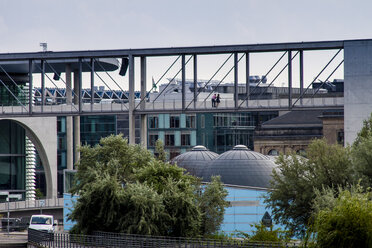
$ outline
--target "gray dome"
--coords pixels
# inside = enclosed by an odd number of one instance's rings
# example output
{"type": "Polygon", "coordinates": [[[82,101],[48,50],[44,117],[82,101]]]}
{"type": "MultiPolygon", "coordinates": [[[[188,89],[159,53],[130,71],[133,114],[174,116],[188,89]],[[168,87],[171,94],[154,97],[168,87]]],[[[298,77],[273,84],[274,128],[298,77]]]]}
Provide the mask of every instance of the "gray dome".
{"type": "Polygon", "coordinates": [[[223,153],[210,163],[203,173],[203,178],[209,181],[212,175],[221,175],[221,181],[225,184],[248,186],[257,187],[268,188],[270,185],[272,171],[277,165],[268,157],[257,152],[252,151],[243,145],[237,145],[231,150],[223,153]]]}
{"type": "Polygon", "coordinates": [[[218,154],[210,151],[206,148],[203,146],[195,146],[191,151],[181,154],[174,158],[171,162],[172,164],[177,163],[178,166],[186,169],[190,174],[198,177],[202,177],[202,173],[210,161],[218,157],[218,154]]]}

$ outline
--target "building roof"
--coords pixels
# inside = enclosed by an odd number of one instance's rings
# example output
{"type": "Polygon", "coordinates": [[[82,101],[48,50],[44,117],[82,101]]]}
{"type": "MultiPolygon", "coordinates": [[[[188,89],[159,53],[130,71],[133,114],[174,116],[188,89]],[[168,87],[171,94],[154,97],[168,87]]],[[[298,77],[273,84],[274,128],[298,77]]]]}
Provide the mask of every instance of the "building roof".
{"type": "Polygon", "coordinates": [[[249,150],[245,145],[237,145],[231,150],[221,154],[217,158],[210,162],[207,168],[203,172],[203,179],[208,182],[212,176],[221,175],[221,181],[225,184],[247,186],[265,188],[269,189],[272,171],[276,168],[276,164],[267,156],[260,153],[249,150]]]}
{"type": "Polygon", "coordinates": [[[198,177],[202,177],[202,173],[210,161],[218,157],[218,154],[210,151],[205,147],[203,146],[195,146],[192,150],[177,156],[171,162],[172,164],[176,163],[178,166],[184,168],[188,172],[193,175],[198,177]]]}
{"type": "Polygon", "coordinates": [[[293,128],[300,127],[298,128],[309,127],[314,127],[318,126],[321,127],[322,125],[322,121],[319,117],[323,114],[323,110],[294,110],[279,116],[263,123],[261,127],[262,129],[269,128],[285,128],[289,127],[293,128]]]}

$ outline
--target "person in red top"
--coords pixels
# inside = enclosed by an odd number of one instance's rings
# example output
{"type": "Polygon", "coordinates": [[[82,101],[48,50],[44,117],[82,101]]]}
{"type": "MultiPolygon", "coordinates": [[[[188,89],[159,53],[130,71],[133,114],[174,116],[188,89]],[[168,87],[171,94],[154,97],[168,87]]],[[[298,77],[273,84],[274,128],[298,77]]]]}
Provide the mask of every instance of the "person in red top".
{"type": "Polygon", "coordinates": [[[212,97],[212,107],[216,107],[216,95],[215,93],[212,97]]]}

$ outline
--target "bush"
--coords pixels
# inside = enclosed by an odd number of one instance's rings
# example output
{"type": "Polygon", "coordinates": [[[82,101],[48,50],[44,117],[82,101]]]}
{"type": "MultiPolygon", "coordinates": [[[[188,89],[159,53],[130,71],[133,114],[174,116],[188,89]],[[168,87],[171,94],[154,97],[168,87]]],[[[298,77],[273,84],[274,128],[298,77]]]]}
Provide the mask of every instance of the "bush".
{"type": "Polygon", "coordinates": [[[335,247],[339,248],[366,247],[372,247],[372,204],[370,192],[364,193],[362,188],[358,186],[348,190],[339,189],[335,194],[334,201],[329,197],[329,190],[318,196],[314,203],[322,202],[319,198],[325,197],[332,203],[327,207],[321,207],[315,216],[314,228],[313,229],[316,243],[318,247],[335,247]]]}

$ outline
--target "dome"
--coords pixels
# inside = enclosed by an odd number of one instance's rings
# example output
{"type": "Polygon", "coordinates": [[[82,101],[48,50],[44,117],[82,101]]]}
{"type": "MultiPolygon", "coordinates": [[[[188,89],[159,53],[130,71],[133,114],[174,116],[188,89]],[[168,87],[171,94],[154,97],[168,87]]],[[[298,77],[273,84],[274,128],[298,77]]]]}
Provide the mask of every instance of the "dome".
{"type": "Polygon", "coordinates": [[[237,145],[231,150],[221,154],[210,163],[203,173],[203,178],[209,181],[211,176],[217,175],[221,175],[221,181],[226,184],[246,186],[268,188],[270,185],[272,171],[277,165],[268,157],[260,153],[249,150],[245,145],[237,145]]]}
{"type": "Polygon", "coordinates": [[[190,174],[198,177],[202,177],[202,173],[210,161],[218,157],[218,154],[210,151],[205,147],[203,146],[196,146],[192,148],[192,150],[177,156],[171,162],[172,164],[177,163],[178,166],[183,168],[187,170],[190,174]]]}

